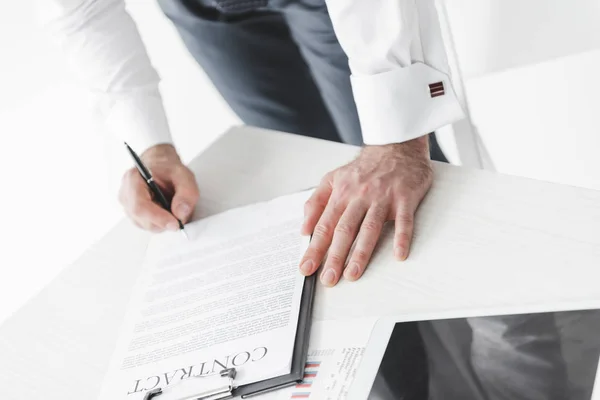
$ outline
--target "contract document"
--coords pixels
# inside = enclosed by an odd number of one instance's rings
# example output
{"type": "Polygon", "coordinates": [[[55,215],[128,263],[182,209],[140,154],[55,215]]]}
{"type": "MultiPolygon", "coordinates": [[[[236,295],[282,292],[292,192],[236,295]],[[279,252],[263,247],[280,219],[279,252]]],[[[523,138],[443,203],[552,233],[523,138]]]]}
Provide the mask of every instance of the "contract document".
{"type": "Polygon", "coordinates": [[[308,245],[309,239],[300,235],[304,204],[311,192],[304,192],[232,210],[186,225],[189,241],[174,233],[157,234],[150,242],[142,271],[132,294],[118,343],[100,396],[101,400],[142,399],[147,391],[168,386],[190,377],[210,375],[232,367],[237,370],[236,385],[243,385],[276,377],[290,373],[304,281],[298,269],[299,260],[308,245]]]}

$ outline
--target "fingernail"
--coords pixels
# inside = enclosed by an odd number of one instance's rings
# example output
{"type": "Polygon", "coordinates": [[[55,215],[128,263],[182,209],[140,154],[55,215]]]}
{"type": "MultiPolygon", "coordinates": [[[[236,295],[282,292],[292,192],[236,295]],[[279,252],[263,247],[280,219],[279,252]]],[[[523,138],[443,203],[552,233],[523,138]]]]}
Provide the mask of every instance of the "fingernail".
{"type": "Polygon", "coordinates": [[[355,262],[353,262],[347,267],[346,272],[346,277],[350,279],[355,279],[358,277],[359,273],[359,267],[357,263],[355,262]]]}
{"type": "Polygon", "coordinates": [[[398,260],[403,261],[405,258],[405,252],[403,248],[398,246],[397,246],[394,251],[395,258],[398,260]]]}
{"type": "Polygon", "coordinates": [[[305,275],[309,275],[312,273],[313,265],[314,265],[312,260],[308,260],[304,262],[300,267],[301,272],[305,275]]]}
{"type": "Polygon", "coordinates": [[[179,226],[177,222],[169,222],[166,227],[167,230],[172,231],[177,231],[179,230],[179,226]]]}
{"type": "Polygon", "coordinates": [[[334,284],[335,276],[335,272],[333,269],[329,269],[322,275],[321,280],[322,284],[326,285],[327,286],[331,286],[334,284]]]}
{"type": "Polygon", "coordinates": [[[188,217],[191,210],[191,208],[188,204],[184,203],[183,203],[179,205],[178,204],[176,211],[178,215],[180,218],[184,218],[188,217]]]}

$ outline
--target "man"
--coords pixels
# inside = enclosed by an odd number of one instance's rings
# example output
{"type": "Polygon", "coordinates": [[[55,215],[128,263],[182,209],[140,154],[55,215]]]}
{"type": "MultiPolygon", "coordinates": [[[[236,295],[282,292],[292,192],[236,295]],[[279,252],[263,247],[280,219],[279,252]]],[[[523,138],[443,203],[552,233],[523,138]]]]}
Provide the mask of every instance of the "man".
{"type": "MultiPolygon", "coordinates": [[[[305,207],[304,234],[313,233],[313,240],[299,267],[306,276],[314,273],[329,250],[321,277],[323,284],[333,287],[343,275],[350,280],[357,280],[365,270],[385,221],[396,220],[395,255],[400,261],[407,258],[412,237],[414,213],[432,183],[427,133],[462,118],[462,111],[453,92],[434,1],[346,0],[223,0],[158,0],[165,14],[173,21],[186,45],[232,108],[246,124],[328,139],[366,145],[356,160],[326,175],[305,207]],[[355,238],[358,243],[346,268],[344,264],[355,238]]],[[[156,180],[173,193],[172,212],[181,220],[188,221],[199,195],[192,172],[181,163],[172,143],[158,88],[158,78],[148,59],[135,25],[127,13],[123,0],[40,0],[39,9],[48,31],[65,51],[76,74],[91,89],[101,94],[108,126],[136,150],[150,167],[156,180]]],[[[120,199],[128,215],[142,228],[154,231],[177,228],[174,217],[152,202],[148,189],[133,168],[123,178],[120,199]]],[[[442,155],[434,141],[434,154],[441,160],[442,155]]]]}
{"type": "MultiPolygon", "coordinates": [[[[298,268],[306,275],[314,274],[328,252],[320,279],[326,286],[334,286],[342,276],[353,281],[363,274],[385,222],[395,220],[394,256],[401,261],[407,258],[412,237],[414,214],[432,182],[428,133],[461,118],[463,114],[452,87],[434,0],[158,0],[165,14],[172,20],[189,50],[234,111],[246,124],[365,146],[355,161],[327,174],[306,204],[302,232],[314,236],[298,268]],[[355,240],[357,244],[346,265],[347,257],[355,240]]],[[[77,76],[92,90],[98,93],[108,126],[139,153],[150,168],[157,182],[171,193],[174,216],[187,222],[200,195],[192,172],[180,161],[171,139],[158,88],[159,79],[151,65],[133,21],[126,12],[124,0],[39,0],[39,10],[49,33],[64,49],[77,76]]],[[[175,218],[152,201],[150,193],[135,168],[124,175],[119,198],[128,214],[139,227],[154,231],[178,228],[175,218]]],[[[490,343],[509,343],[512,322],[493,319],[473,330],[488,341],[473,351],[478,376],[483,382],[498,375],[488,362],[490,343]]],[[[530,358],[493,355],[507,362],[501,370],[513,373],[493,389],[499,393],[516,377],[526,382],[522,369],[512,367],[530,358]]],[[[421,332],[428,343],[438,341],[443,324],[421,332]]],[[[434,140],[430,149],[435,159],[445,160],[434,140]]],[[[503,350],[505,355],[521,355],[515,343],[503,350]]],[[[472,367],[468,357],[455,356],[463,361],[465,371],[472,367]]],[[[479,390],[478,378],[473,378],[471,394],[479,390]]],[[[478,395],[460,393],[456,398],[482,398],[478,395]]],[[[535,375],[546,382],[552,371],[535,375]]],[[[454,378],[443,375],[451,386],[454,378]]],[[[531,369],[531,376],[541,369],[531,369]]]]}

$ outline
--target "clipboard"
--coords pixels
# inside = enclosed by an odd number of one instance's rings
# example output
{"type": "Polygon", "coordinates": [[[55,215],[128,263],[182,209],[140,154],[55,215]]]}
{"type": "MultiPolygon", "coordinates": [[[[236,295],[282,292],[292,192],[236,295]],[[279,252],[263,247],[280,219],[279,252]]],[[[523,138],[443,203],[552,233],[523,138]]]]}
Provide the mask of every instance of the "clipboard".
{"type": "Polygon", "coordinates": [[[157,388],[147,392],[143,400],[221,400],[239,396],[243,399],[248,398],[297,384],[303,380],[308,351],[312,319],[312,312],[317,282],[317,274],[307,277],[304,281],[293,354],[290,373],[282,376],[240,386],[235,386],[236,368],[225,369],[215,374],[190,377],[175,384],[164,388],[157,388]]]}

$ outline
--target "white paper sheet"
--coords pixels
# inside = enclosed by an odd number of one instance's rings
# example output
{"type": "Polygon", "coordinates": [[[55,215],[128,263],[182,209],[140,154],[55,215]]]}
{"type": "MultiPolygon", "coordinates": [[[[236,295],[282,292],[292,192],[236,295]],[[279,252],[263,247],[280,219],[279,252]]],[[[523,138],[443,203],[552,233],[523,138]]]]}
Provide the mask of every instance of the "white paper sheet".
{"type": "Polygon", "coordinates": [[[256,398],[260,400],[285,400],[308,399],[331,400],[342,400],[346,398],[376,322],[376,318],[365,318],[340,321],[321,321],[313,323],[304,380],[301,384],[262,396],[256,398]]]}
{"type": "Polygon", "coordinates": [[[159,387],[164,387],[191,376],[206,375],[234,366],[238,372],[236,383],[240,385],[282,375],[290,372],[304,278],[298,273],[298,262],[309,241],[299,235],[303,206],[310,193],[304,192],[229,211],[185,226],[190,238],[189,243],[176,233],[156,236],[149,245],[145,264],[132,296],[120,338],[100,399],[141,399],[146,391],[159,387]]]}

